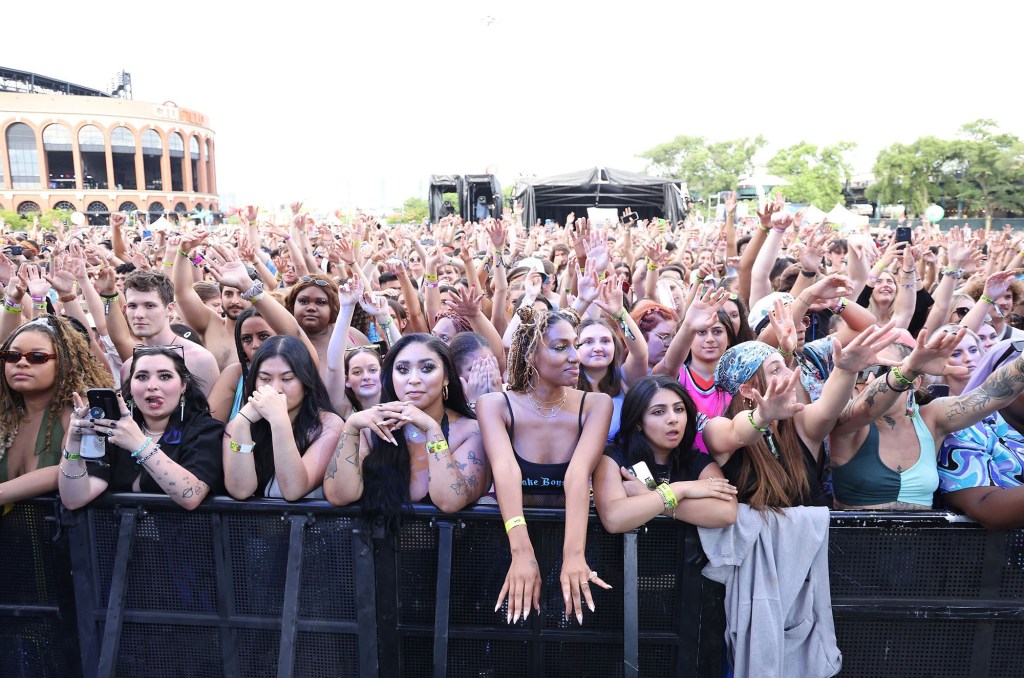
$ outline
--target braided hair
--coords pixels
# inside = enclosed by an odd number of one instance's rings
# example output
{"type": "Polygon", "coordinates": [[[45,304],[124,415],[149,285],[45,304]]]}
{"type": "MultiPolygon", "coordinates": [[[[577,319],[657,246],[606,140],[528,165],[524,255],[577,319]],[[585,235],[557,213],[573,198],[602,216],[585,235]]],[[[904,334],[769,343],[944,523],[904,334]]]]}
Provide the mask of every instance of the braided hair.
{"type": "Polygon", "coordinates": [[[541,344],[549,326],[557,322],[569,322],[575,331],[580,319],[572,309],[538,312],[531,306],[525,306],[517,311],[520,323],[513,335],[507,361],[508,381],[509,391],[526,392],[529,380],[529,372],[538,348],[541,344]]]}

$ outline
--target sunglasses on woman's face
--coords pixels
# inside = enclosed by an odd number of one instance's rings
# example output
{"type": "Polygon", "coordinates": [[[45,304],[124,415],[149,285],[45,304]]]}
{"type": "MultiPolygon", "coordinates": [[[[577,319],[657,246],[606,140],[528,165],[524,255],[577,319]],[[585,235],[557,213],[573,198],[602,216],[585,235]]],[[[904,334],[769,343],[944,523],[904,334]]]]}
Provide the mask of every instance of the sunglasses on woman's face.
{"type": "Polygon", "coordinates": [[[971,309],[968,307],[958,307],[954,309],[954,315],[961,319],[969,313],[971,309]]]}
{"type": "Polygon", "coordinates": [[[57,358],[57,354],[46,353],[41,351],[36,351],[25,353],[18,351],[9,350],[0,352],[0,360],[9,364],[16,364],[24,357],[30,365],[40,365],[57,358]]]}
{"type": "Polygon", "coordinates": [[[320,287],[328,287],[330,283],[325,279],[318,278],[314,278],[307,276],[299,276],[299,281],[303,283],[314,283],[320,287]]]}

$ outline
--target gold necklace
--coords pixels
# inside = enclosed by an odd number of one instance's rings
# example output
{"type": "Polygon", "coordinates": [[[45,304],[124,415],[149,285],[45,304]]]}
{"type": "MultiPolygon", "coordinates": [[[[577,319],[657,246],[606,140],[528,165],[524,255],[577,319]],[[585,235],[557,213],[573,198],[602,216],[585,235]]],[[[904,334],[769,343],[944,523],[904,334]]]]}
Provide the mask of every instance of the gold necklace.
{"type": "Polygon", "coordinates": [[[526,393],[531,404],[541,417],[552,419],[556,418],[566,399],[566,394],[564,390],[561,398],[549,402],[539,401],[532,396],[528,389],[526,393]],[[544,414],[545,409],[550,414],[544,414]]]}

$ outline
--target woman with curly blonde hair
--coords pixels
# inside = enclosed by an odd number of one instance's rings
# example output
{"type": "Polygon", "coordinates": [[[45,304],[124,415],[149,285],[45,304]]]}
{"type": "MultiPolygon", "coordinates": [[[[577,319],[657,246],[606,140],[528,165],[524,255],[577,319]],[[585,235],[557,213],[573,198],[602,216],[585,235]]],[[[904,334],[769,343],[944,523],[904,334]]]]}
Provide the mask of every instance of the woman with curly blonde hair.
{"type": "Polygon", "coordinates": [[[491,462],[498,502],[511,546],[512,562],[498,600],[498,607],[508,598],[507,620],[513,622],[528,616],[532,606],[539,610],[541,574],[522,512],[523,505],[563,505],[565,509],[565,531],[560,579],[566,616],[574,615],[582,624],[584,598],[591,610],[595,609],[589,585],[608,587],[588,565],[584,553],[590,501],[590,479],[604,449],[612,413],[612,401],[607,394],[576,390],[581,368],[576,347],[578,318],[573,311],[538,312],[531,305],[518,309],[520,324],[512,336],[508,362],[508,391],[483,394],[477,401],[477,415],[486,452],[491,462]]]}
{"type": "Polygon", "coordinates": [[[0,358],[3,362],[3,377],[0,381],[0,503],[11,503],[56,490],[62,441],[72,412],[74,392],[84,393],[90,388],[114,386],[110,372],[95,359],[82,335],[64,318],[47,315],[21,326],[8,337],[0,347],[0,358]]]}

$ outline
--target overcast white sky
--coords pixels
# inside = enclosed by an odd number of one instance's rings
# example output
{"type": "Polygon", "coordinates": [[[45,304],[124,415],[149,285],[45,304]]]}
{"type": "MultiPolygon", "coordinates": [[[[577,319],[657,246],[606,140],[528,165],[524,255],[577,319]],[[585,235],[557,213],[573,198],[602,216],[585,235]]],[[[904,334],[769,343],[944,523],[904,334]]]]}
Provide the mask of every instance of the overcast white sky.
{"type": "Polygon", "coordinates": [[[309,1],[232,3],[186,0],[170,3],[58,0],[45,5],[6,2],[3,64],[103,89],[122,67],[132,74],[136,100],[168,101],[209,114],[218,142],[218,183],[223,195],[270,205],[302,197],[321,207],[394,205],[413,194],[425,196],[430,173],[480,173],[493,166],[504,186],[523,173],[541,176],[600,165],[640,171],[639,152],[682,133],[722,139],[763,134],[771,144],[762,161],[779,148],[804,140],[821,145],[847,139],[860,144],[852,157],[856,171],[869,172],[878,149],[929,134],[951,138],[960,125],[983,116],[997,120],[1004,129],[1024,137],[1019,41],[1011,35],[1024,15],[1017,3],[975,2],[568,2],[564,1],[346,2],[330,7],[309,1]]]}

